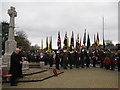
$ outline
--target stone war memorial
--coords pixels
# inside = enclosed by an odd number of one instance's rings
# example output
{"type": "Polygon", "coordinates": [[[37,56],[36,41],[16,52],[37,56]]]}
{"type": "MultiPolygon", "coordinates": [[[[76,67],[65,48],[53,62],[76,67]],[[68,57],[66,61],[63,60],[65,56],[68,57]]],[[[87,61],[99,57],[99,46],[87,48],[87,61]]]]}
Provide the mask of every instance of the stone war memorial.
{"type": "MultiPolygon", "coordinates": [[[[17,17],[17,13],[15,9],[16,8],[11,6],[9,10],[8,8],[8,13],[10,17],[9,30],[9,34],[8,39],[5,43],[5,53],[3,57],[2,64],[2,69],[3,67],[6,71],[7,73],[9,71],[10,65],[10,57],[13,52],[14,52],[17,47],[17,41],[16,43],[14,35],[15,21],[15,17],[17,17]]],[[[29,63],[26,61],[24,61],[22,65],[23,66],[23,70],[29,69],[29,63]]]]}
{"type": "Polygon", "coordinates": [[[14,35],[15,21],[15,17],[17,16],[17,12],[15,11],[15,7],[10,7],[10,9],[8,9],[8,13],[10,17],[9,30],[9,34],[8,39],[5,43],[5,53],[3,57],[2,63],[2,67],[7,69],[8,71],[10,67],[10,57],[11,55],[15,50],[17,46],[17,42],[15,40],[14,35]]]}
{"type": "MultiPolygon", "coordinates": [[[[120,52],[112,41],[112,36],[110,35],[112,31],[108,32],[110,28],[109,26],[116,26],[114,23],[116,18],[112,21],[114,15],[112,16],[109,15],[109,20],[106,13],[115,14],[114,10],[111,9],[111,7],[115,7],[112,2],[103,4],[94,2],[90,3],[83,3],[75,2],[71,4],[71,2],[65,3],[54,2],[48,3],[44,2],[34,3],[30,3],[26,2],[23,6],[22,3],[18,4],[14,4],[14,6],[5,7],[3,4],[3,8],[4,16],[2,17],[7,17],[6,14],[9,17],[2,20],[8,20],[7,27],[6,31],[8,31],[7,38],[4,43],[5,44],[0,45],[0,82],[3,90],[11,89],[14,90],[20,89],[25,90],[30,88],[32,89],[39,88],[37,89],[52,88],[59,89],[64,88],[85,90],[89,90],[89,88],[93,90],[108,90],[119,90],[119,68],[120,52]],[[106,45],[106,37],[111,39],[106,45]],[[106,17],[101,16],[104,13],[106,17]],[[20,31],[22,27],[22,35],[20,31]],[[14,54],[16,58],[13,58],[14,54]],[[14,72],[8,72],[12,70],[14,72]],[[11,55],[13,56],[11,60],[11,55]],[[18,62],[15,61],[18,59],[18,62]],[[100,11],[97,9],[101,9],[100,11]],[[33,12],[29,12],[33,10],[33,12]],[[106,34],[107,32],[110,34],[106,34]],[[4,46],[4,48],[1,47],[4,46]]],[[[5,28],[0,28],[0,42],[4,41],[3,40],[3,36],[2,32],[5,28]]],[[[115,29],[113,35],[116,34],[115,29]]],[[[114,42],[116,37],[114,35],[114,42]]],[[[9,3],[3,3],[6,5],[9,3]]]]}

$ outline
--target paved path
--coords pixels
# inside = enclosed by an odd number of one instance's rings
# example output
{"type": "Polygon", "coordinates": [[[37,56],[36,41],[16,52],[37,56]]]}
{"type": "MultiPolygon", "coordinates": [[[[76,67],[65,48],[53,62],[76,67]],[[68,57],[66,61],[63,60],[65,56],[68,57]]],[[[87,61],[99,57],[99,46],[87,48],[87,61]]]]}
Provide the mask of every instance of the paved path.
{"type": "Polygon", "coordinates": [[[45,80],[41,82],[33,82],[23,83],[19,83],[18,86],[12,87],[7,83],[3,84],[3,89],[4,87],[7,88],[118,88],[118,73],[117,71],[113,71],[99,68],[94,68],[90,67],[92,68],[83,68],[75,69],[77,68],[64,70],[63,69],[60,71],[64,71],[64,73],[59,75],[60,76],[50,78],[50,79],[45,80]]]}

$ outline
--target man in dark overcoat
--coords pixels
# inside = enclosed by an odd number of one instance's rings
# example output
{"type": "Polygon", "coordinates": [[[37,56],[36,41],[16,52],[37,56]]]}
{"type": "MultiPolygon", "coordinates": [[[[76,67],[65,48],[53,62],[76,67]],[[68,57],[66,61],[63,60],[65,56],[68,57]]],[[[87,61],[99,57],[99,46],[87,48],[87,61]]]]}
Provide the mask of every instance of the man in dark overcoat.
{"type": "Polygon", "coordinates": [[[19,52],[19,48],[16,48],[16,51],[12,53],[11,58],[11,62],[10,60],[11,66],[10,64],[10,69],[9,73],[13,75],[12,76],[10,79],[11,86],[17,86],[18,80],[17,80],[19,77],[19,68],[22,63],[19,59],[19,55],[18,57],[19,52]]]}

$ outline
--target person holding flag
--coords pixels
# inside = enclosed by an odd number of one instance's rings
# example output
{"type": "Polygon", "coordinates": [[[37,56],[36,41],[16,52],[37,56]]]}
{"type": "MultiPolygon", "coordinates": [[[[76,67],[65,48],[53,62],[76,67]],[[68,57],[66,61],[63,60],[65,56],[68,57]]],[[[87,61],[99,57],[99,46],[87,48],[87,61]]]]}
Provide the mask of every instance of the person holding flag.
{"type": "Polygon", "coordinates": [[[90,57],[90,53],[89,49],[90,45],[90,41],[89,32],[88,35],[87,42],[87,46],[86,59],[86,67],[89,67],[90,62],[90,58],[88,57],[90,57]]]}
{"type": "Polygon", "coordinates": [[[59,50],[57,51],[56,52],[56,57],[55,55],[56,64],[55,62],[56,66],[56,69],[59,70],[60,70],[59,66],[60,62],[60,50],[59,50]]]}
{"type": "Polygon", "coordinates": [[[72,69],[72,67],[74,59],[74,51],[73,53],[74,45],[74,34],[72,30],[71,42],[70,45],[70,51],[68,53],[68,58],[70,66],[70,69],[72,69]]]}
{"type": "Polygon", "coordinates": [[[92,53],[93,54],[92,57],[93,63],[93,67],[96,67],[96,52],[97,54],[96,47],[96,42],[95,33],[94,36],[94,49],[92,53]]]}
{"type": "Polygon", "coordinates": [[[94,50],[93,63],[94,68],[95,67],[97,62],[98,61],[100,60],[98,60],[100,56],[96,49],[97,46],[99,46],[99,34],[97,32],[97,40],[94,34],[94,50]],[[96,59],[97,56],[98,59],[96,59]]]}
{"type": "Polygon", "coordinates": [[[52,37],[51,35],[50,40],[48,47],[49,59],[49,63],[51,68],[53,65],[53,60],[54,62],[55,54],[53,50],[52,52],[52,37]]]}

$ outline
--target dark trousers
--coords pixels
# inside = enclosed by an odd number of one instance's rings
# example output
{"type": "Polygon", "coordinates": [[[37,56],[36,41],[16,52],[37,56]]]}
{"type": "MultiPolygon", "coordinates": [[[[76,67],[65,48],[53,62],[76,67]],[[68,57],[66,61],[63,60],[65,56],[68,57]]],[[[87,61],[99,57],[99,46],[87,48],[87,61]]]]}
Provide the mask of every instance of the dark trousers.
{"type": "Polygon", "coordinates": [[[63,66],[63,59],[62,58],[60,63],[62,68],[63,66]]]}
{"type": "Polygon", "coordinates": [[[53,65],[53,59],[50,59],[49,64],[50,62],[50,67],[54,66],[53,65]]]}
{"type": "Polygon", "coordinates": [[[67,60],[63,60],[63,68],[66,69],[67,67],[67,60]]]}
{"type": "Polygon", "coordinates": [[[12,76],[10,79],[11,86],[12,85],[17,85],[18,81],[18,80],[17,76],[12,76]]]}
{"type": "Polygon", "coordinates": [[[22,64],[20,64],[19,69],[19,76],[17,77],[23,77],[22,70],[22,64]]]}
{"type": "Polygon", "coordinates": [[[46,59],[44,60],[45,64],[46,65],[47,65],[48,59],[46,59]]]}
{"type": "Polygon", "coordinates": [[[90,61],[91,60],[87,58],[86,61],[86,67],[89,67],[90,61]]]}
{"type": "Polygon", "coordinates": [[[106,64],[105,67],[105,69],[110,69],[110,65],[106,64]]]}
{"type": "Polygon", "coordinates": [[[84,68],[84,58],[81,58],[81,67],[84,68]]]}
{"type": "Polygon", "coordinates": [[[79,59],[76,59],[75,64],[77,69],[78,67],[79,69],[79,59]]]}
{"type": "Polygon", "coordinates": [[[60,62],[58,61],[56,61],[56,69],[60,70],[59,69],[59,66],[60,62]]]}
{"type": "Polygon", "coordinates": [[[71,59],[69,59],[70,68],[72,68],[73,60],[71,59]]]}
{"type": "Polygon", "coordinates": [[[103,68],[103,60],[105,59],[102,59],[100,63],[100,68],[103,68]]]}
{"type": "Polygon", "coordinates": [[[120,71],[120,59],[118,59],[118,71],[120,71]]]}
{"type": "Polygon", "coordinates": [[[96,67],[96,59],[94,57],[93,62],[93,67],[96,67]]]}
{"type": "Polygon", "coordinates": [[[120,71],[120,65],[118,65],[118,71],[120,71]]]}

